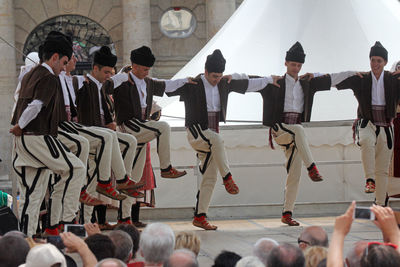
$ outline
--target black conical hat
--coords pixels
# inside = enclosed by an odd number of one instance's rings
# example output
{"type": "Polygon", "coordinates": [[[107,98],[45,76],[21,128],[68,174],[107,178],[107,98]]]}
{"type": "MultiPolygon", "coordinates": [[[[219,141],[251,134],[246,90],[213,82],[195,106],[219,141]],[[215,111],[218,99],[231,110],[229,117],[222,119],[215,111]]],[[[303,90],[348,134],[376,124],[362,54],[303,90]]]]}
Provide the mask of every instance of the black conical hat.
{"type": "Polygon", "coordinates": [[[222,54],[222,52],[218,49],[216,49],[212,54],[207,56],[207,59],[205,64],[205,68],[210,74],[211,72],[218,73],[224,73],[226,61],[222,54]]]}
{"type": "Polygon", "coordinates": [[[304,63],[306,54],[305,56],[305,54],[302,46],[298,41],[287,51],[285,60],[288,61],[292,61],[302,63],[304,63]]]}
{"type": "Polygon", "coordinates": [[[388,59],[388,52],[379,41],[375,41],[377,42],[371,48],[369,57],[371,58],[373,56],[379,56],[383,58],[386,62],[388,59]]]}
{"type": "Polygon", "coordinates": [[[95,52],[93,62],[95,63],[93,64],[98,64],[103,66],[114,67],[117,61],[117,55],[116,57],[113,53],[112,55],[111,49],[107,46],[102,46],[99,50],[95,52]]]}

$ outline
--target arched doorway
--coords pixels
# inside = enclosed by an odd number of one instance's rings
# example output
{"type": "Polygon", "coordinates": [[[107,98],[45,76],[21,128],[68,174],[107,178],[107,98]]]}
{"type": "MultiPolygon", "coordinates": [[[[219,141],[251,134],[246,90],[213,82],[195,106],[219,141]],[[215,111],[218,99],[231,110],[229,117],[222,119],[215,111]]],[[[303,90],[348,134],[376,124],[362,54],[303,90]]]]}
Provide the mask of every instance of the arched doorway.
{"type": "Polygon", "coordinates": [[[116,54],[114,45],[112,39],[104,28],[96,22],[86,17],[78,15],[61,15],[47,20],[36,27],[28,36],[25,42],[23,50],[24,54],[26,55],[31,52],[37,52],[39,47],[45,39],[48,33],[54,30],[63,32],[64,34],[68,35],[72,38],[74,47],[74,54],[78,60],[75,73],[81,74],[91,69],[91,64],[93,52],[103,45],[109,46],[114,54],[116,54]]]}

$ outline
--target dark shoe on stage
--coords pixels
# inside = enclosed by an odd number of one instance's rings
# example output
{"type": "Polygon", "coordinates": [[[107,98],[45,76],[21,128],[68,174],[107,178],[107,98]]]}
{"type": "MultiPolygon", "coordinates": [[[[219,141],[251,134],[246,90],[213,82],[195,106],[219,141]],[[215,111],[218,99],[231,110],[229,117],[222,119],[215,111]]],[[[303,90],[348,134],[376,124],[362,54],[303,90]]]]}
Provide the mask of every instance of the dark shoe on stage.
{"type": "Polygon", "coordinates": [[[230,194],[237,194],[239,193],[239,189],[235,182],[233,181],[232,176],[231,174],[228,174],[226,178],[223,178],[223,184],[225,187],[226,191],[230,194]]]}
{"type": "Polygon", "coordinates": [[[103,223],[105,224],[100,224],[98,225],[100,230],[113,230],[116,226],[117,225],[112,225],[107,222],[103,223]]]}
{"type": "Polygon", "coordinates": [[[112,199],[117,200],[123,200],[127,197],[126,196],[119,194],[112,185],[111,183],[105,184],[101,184],[99,183],[96,187],[96,191],[99,193],[104,195],[112,199]]]}
{"type": "Polygon", "coordinates": [[[366,182],[365,189],[365,193],[374,193],[375,191],[375,183],[374,179],[370,178],[368,178],[366,182]]]}
{"type": "Polygon", "coordinates": [[[300,225],[297,221],[292,218],[292,213],[290,212],[286,212],[282,214],[281,222],[290,226],[298,226],[300,225]]]}
{"type": "Polygon", "coordinates": [[[84,204],[90,206],[103,205],[104,203],[104,202],[94,197],[89,194],[88,194],[86,190],[85,190],[80,193],[80,197],[79,201],[84,204]]]}
{"type": "Polygon", "coordinates": [[[197,227],[201,228],[205,230],[216,230],[217,228],[217,226],[211,224],[207,221],[206,216],[202,216],[198,217],[194,217],[192,224],[197,227]]]}
{"type": "Polygon", "coordinates": [[[144,186],[144,182],[135,182],[128,177],[126,177],[126,181],[122,183],[118,183],[118,181],[117,180],[116,189],[120,191],[122,190],[129,189],[137,189],[144,186]]]}
{"type": "Polygon", "coordinates": [[[132,222],[133,225],[138,228],[144,228],[148,225],[147,224],[139,221],[135,222],[132,222]]]}
{"type": "Polygon", "coordinates": [[[162,178],[166,178],[173,179],[181,177],[187,174],[186,171],[179,171],[176,169],[172,167],[167,171],[161,171],[161,176],[162,178]]]}
{"type": "Polygon", "coordinates": [[[323,179],[321,175],[320,175],[318,170],[315,164],[314,163],[312,167],[309,171],[308,169],[308,174],[310,178],[313,182],[318,182],[323,181],[323,179]]]}

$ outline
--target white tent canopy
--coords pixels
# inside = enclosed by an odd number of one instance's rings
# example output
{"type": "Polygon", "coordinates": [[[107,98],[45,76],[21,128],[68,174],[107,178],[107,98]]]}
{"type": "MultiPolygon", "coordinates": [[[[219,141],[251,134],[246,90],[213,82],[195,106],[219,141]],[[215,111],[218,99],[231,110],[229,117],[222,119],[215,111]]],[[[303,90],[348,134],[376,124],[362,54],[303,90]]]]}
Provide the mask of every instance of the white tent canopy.
{"type": "MultiPolygon", "coordinates": [[[[220,49],[227,61],[225,73],[229,74],[234,72],[258,75],[281,75],[285,73],[284,60],[287,50],[297,41],[301,42],[306,54],[306,60],[300,73],[313,72],[330,73],[350,70],[369,71],[369,56],[370,47],[378,40],[384,45],[389,52],[389,62],[385,69],[389,69],[392,63],[400,59],[400,6],[397,0],[265,0],[245,0],[223,27],[191,61],[176,74],[174,78],[193,76],[203,72],[206,58],[215,49],[220,49]]],[[[351,90],[338,92],[334,88],[331,92],[319,92],[315,97],[312,120],[329,120],[352,119],[356,116],[357,103],[351,90]]],[[[229,98],[228,113],[228,120],[262,120],[262,98],[257,92],[244,95],[231,94],[229,98]]],[[[161,104],[165,107],[162,114],[183,117],[184,108],[182,103],[169,104],[177,99],[170,99],[166,98],[161,99],[161,104]]]]}

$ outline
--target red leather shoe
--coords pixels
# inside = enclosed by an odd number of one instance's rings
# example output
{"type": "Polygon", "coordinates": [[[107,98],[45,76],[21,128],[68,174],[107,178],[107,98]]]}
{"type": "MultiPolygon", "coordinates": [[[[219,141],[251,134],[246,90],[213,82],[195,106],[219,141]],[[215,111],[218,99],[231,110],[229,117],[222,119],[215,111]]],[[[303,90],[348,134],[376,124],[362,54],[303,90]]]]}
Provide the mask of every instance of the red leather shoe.
{"type": "Polygon", "coordinates": [[[137,191],[137,189],[126,189],[124,190],[120,190],[120,192],[131,197],[136,198],[144,198],[145,196],[145,194],[141,192],[137,191]]]}
{"type": "Polygon", "coordinates": [[[97,187],[96,185],[96,190],[97,192],[115,200],[123,200],[127,197],[126,196],[119,194],[112,185],[111,182],[107,184],[102,184],[98,183],[97,187]]]}
{"type": "Polygon", "coordinates": [[[223,184],[225,187],[226,191],[230,194],[237,194],[239,193],[239,189],[235,182],[233,181],[232,176],[233,175],[229,175],[226,179],[223,179],[223,184]]]}
{"type": "Polygon", "coordinates": [[[58,236],[59,234],[58,228],[45,228],[45,230],[42,234],[43,239],[44,237],[53,236],[58,236]]]}
{"type": "Polygon", "coordinates": [[[297,221],[292,218],[292,214],[291,213],[287,213],[282,215],[281,222],[286,224],[290,226],[298,226],[300,225],[297,221]]]}
{"type": "Polygon", "coordinates": [[[176,169],[172,167],[171,167],[169,171],[161,171],[161,176],[162,178],[166,178],[173,179],[181,177],[187,174],[186,171],[179,171],[176,169]]]}
{"type": "Polygon", "coordinates": [[[316,166],[317,165],[314,165],[311,170],[308,171],[308,174],[310,178],[313,182],[318,182],[323,181],[323,179],[321,175],[320,175],[318,170],[316,166]]]}
{"type": "Polygon", "coordinates": [[[133,225],[131,224],[133,224],[131,220],[129,219],[127,220],[118,220],[118,225],[125,224],[133,225]]]}
{"type": "Polygon", "coordinates": [[[207,221],[206,216],[202,216],[198,217],[194,217],[192,224],[197,227],[201,228],[205,230],[216,230],[217,228],[217,226],[211,224],[207,221]]]}
{"type": "Polygon", "coordinates": [[[372,178],[368,178],[366,182],[365,189],[365,193],[374,193],[375,191],[375,182],[372,178]]]}
{"type": "Polygon", "coordinates": [[[87,193],[87,191],[85,190],[80,193],[80,197],[79,201],[84,204],[90,206],[103,205],[104,203],[104,202],[87,193]]]}
{"type": "Polygon", "coordinates": [[[137,189],[144,186],[144,181],[135,182],[128,177],[127,177],[126,181],[122,183],[118,183],[117,181],[116,188],[117,190],[122,191],[120,190],[131,189],[137,189]]]}

